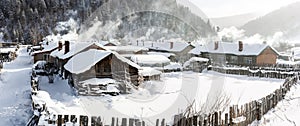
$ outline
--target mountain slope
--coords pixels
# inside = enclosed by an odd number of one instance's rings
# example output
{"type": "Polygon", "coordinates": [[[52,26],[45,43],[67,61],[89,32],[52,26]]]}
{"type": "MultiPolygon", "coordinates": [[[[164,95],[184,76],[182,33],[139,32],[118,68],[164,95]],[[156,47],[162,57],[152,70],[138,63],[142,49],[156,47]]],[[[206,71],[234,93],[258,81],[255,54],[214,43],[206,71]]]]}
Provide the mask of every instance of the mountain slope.
{"type": "Polygon", "coordinates": [[[248,13],[246,14],[234,15],[232,16],[216,18],[211,18],[212,23],[222,28],[230,27],[232,26],[239,27],[244,25],[248,22],[257,18],[261,15],[257,13],[248,13]]]}
{"type": "Polygon", "coordinates": [[[246,31],[246,35],[253,35],[257,33],[266,36],[270,36],[274,34],[275,33],[280,31],[284,33],[286,37],[291,38],[296,37],[300,32],[300,18],[299,14],[300,10],[300,2],[296,2],[298,3],[294,3],[282,8],[272,12],[262,17],[255,20],[251,21],[243,26],[241,28],[245,30],[246,31]]]}
{"type": "Polygon", "coordinates": [[[110,0],[97,10],[92,15],[82,26],[79,34],[81,34],[79,38],[81,40],[93,38],[94,39],[122,39],[126,41],[130,41],[127,39],[134,39],[143,38],[143,40],[156,40],[161,39],[182,38],[183,40],[190,41],[197,39],[200,37],[205,37],[211,35],[216,35],[210,24],[203,20],[203,18],[198,16],[191,11],[191,9],[185,6],[178,4],[176,0],[142,0],[138,1],[134,0],[110,0]]]}

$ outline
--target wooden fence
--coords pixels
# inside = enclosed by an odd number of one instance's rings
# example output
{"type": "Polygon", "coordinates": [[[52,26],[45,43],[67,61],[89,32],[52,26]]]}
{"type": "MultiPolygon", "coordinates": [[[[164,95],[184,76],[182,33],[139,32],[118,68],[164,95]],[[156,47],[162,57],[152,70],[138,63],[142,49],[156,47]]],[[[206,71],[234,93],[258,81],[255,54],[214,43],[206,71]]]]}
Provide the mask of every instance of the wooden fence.
{"type": "Polygon", "coordinates": [[[229,112],[225,113],[219,112],[214,112],[207,115],[197,115],[190,117],[183,117],[182,114],[178,115],[175,115],[173,126],[229,126],[227,125],[233,126],[244,126],[250,124],[254,121],[256,120],[260,120],[263,115],[273,108],[284,98],[286,94],[291,88],[291,87],[297,83],[298,78],[299,77],[295,76],[293,77],[287,78],[283,85],[272,93],[267,96],[262,98],[258,100],[252,101],[243,105],[234,105],[229,108],[229,112]]]}
{"type": "Polygon", "coordinates": [[[292,77],[296,75],[299,75],[300,71],[300,70],[291,69],[269,68],[254,68],[256,69],[248,68],[243,68],[225,67],[217,67],[215,66],[207,69],[212,70],[220,73],[229,74],[240,75],[244,75],[256,77],[276,78],[280,79],[284,79],[290,77],[292,77]]]}
{"type": "MultiPolygon", "coordinates": [[[[262,116],[277,105],[279,101],[283,99],[288,91],[290,91],[291,87],[296,84],[298,80],[298,76],[294,76],[292,77],[288,77],[280,88],[276,90],[272,93],[267,96],[257,100],[252,101],[243,105],[234,105],[229,107],[229,112],[225,112],[223,113],[219,111],[204,115],[195,115],[188,117],[183,116],[183,114],[175,115],[172,125],[175,126],[229,126],[227,125],[234,126],[242,126],[250,124],[256,120],[260,120],[262,116]]],[[[55,115],[54,118],[47,118],[47,124],[53,124],[58,126],[62,126],[68,123],[74,124],[78,124],[81,126],[103,126],[104,124],[103,120],[99,117],[94,116],[90,117],[82,115],[55,115]]],[[[113,117],[111,121],[111,126],[143,126],[147,125],[160,126],[168,126],[165,119],[158,119],[152,124],[146,124],[143,120],[131,118],[117,118],[113,117]]],[[[33,77],[31,82],[32,92],[33,96],[39,89],[38,83],[33,77]]],[[[38,110],[42,113],[41,111],[47,110],[47,105],[43,106],[44,109],[36,108],[33,102],[33,109],[38,110]]],[[[36,124],[38,122],[36,118],[33,123],[31,124],[36,124]]],[[[32,126],[34,125],[27,125],[32,126]]]]}

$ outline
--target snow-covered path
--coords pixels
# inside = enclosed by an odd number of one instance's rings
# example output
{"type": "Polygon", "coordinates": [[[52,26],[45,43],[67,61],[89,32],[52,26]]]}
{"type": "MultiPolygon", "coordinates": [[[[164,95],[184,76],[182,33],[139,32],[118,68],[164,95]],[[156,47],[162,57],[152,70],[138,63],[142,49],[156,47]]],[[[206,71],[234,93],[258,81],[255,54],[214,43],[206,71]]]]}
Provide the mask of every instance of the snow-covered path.
{"type": "Polygon", "coordinates": [[[31,114],[31,110],[30,87],[30,75],[32,63],[31,62],[31,56],[29,56],[27,52],[25,47],[21,47],[18,52],[18,57],[13,61],[9,63],[4,63],[4,67],[1,71],[0,76],[0,126],[15,126],[17,125],[24,126],[28,120],[31,114]]]}

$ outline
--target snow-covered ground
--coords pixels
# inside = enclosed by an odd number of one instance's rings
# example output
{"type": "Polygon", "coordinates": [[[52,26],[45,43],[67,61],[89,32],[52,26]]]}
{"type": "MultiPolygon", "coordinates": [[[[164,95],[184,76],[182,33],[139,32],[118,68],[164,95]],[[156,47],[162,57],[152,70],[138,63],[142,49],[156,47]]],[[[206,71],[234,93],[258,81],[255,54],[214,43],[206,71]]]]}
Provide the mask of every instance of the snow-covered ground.
{"type": "Polygon", "coordinates": [[[278,104],[274,109],[270,110],[267,114],[263,116],[261,121],[259,122],[253,122],[252,125],[253,126],[296,126],[300,125],[300,86],[299,84],[291,88],[293,89],[289,92],[288,92],[284,100],[278,103],[278,104]]]}
{"type": "Polygon", "coordinates": [[[25,125],[32,114],[31,108],[30,89],[30,75],[32,63],[31,62],[31,55],[30,57],[26,51],[26,47],[21,47],[18,52],[18,58],[13,61],[9,63],[4,63],[4,67],[1,71],[0,76],[0,126],[23,126],[25,125]]]}
{"type": "MultiPolygon", "coordinates": [[[[176,72],[172,73],[163,73],[161,81],[155,81],[145,82],[140,89],[135,91],[131,94],[115,96],[101,96],[97,97],[87,96],[75,96],[72,90],[67,83],[67,81],[56,77],[53,84],[48,83],[47,77],[40,77],[40,89],[49,93],[51,98],[46,105],[54,114],[69,114],[95,116],[101,116],[108,125],[111,121],[111,117],[125,118],[140,118],[150,125],[155,123],[155,120],[165,118],[169,123],[172,119],[173,115],[184,111],[187,106],[194,100],[196,100],[196,105],[207,104],[219,94],[225,95],[231,98],[230,104],[243,104],[252,100],[261,98],[272,92],[280,86],[284,80],[265,78],[251,77],[235,75],[226,75],[214,72],[197,73],[191,72],[176,72]]],[[[24,125],[32,114],[31,110],[30,87],[31,58],[26,52],[26,48],[21,48],[18,53],[18,58],[10,63],[5,63],[4,67],[1,71],[0,92],[0,125],[24,125]]],[[[295,114],[299,113],[300,99],[296,98],[300,97],[299,89],[294,89],[287,95],[295,99],[287,100],[279,103],[278,107],[274,109],[275,111],[265,116],[265,121],[259,122],[263,125],[286,124],[291,124],[284,115],[289,119],[295,121],[296,125],[300,123],[295,114]],[[284,121],[279,124],[283,119],[284,121]]]]}
{"type": "Polygon", "coordinates": [[[50,95],[54,103],[52,106],[48,105],[56,114],[73,114],[77,115],[81,114],[91,116],[101,116],[108,125],[111,121],[111,117],[126,118],[137,118],[142,119],[149,124],[154,124],[156,119],[160,119],[164,118],[169,122],[173,120],[172,116],[180,112],[183,112],[188,105],[194,100],[196,100],[198,105],[209,102],[217,96],[220,92],[224,91],[226,95],[231,97],[231,101],[230,104],[242,104],[265,96],[277,89],[282,84],[284,80],[265,78],[260,78],[243,76],[227,75],[221,74],[214,72],[201,73],[187,72],[179,72],[175,73],[167,73],[163,74],[162,81],[153,81],[144,83],[139,90],[135,91],[131,94],[126,95],[97,97],[87,96],[74,96],[66,81],[56,78],[55,83],[49,85],[47,77],[40,77],[40,88],[50,93],[50,95]]]}

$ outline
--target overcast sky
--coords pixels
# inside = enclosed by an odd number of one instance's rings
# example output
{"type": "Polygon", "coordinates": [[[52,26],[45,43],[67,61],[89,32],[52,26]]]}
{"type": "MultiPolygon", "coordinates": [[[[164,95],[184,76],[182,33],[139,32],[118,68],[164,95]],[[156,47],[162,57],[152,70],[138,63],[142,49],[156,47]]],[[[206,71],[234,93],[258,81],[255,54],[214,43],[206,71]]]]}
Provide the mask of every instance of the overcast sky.
{"type": "Polygon", "coordinates": [[[271,12],[271,11],[295,2],[300,0],[189,0],[193,3],[199,7],[209,18],[220,17],[235,15],[240,14],[256,12],[264,13],[271,12]]]}

